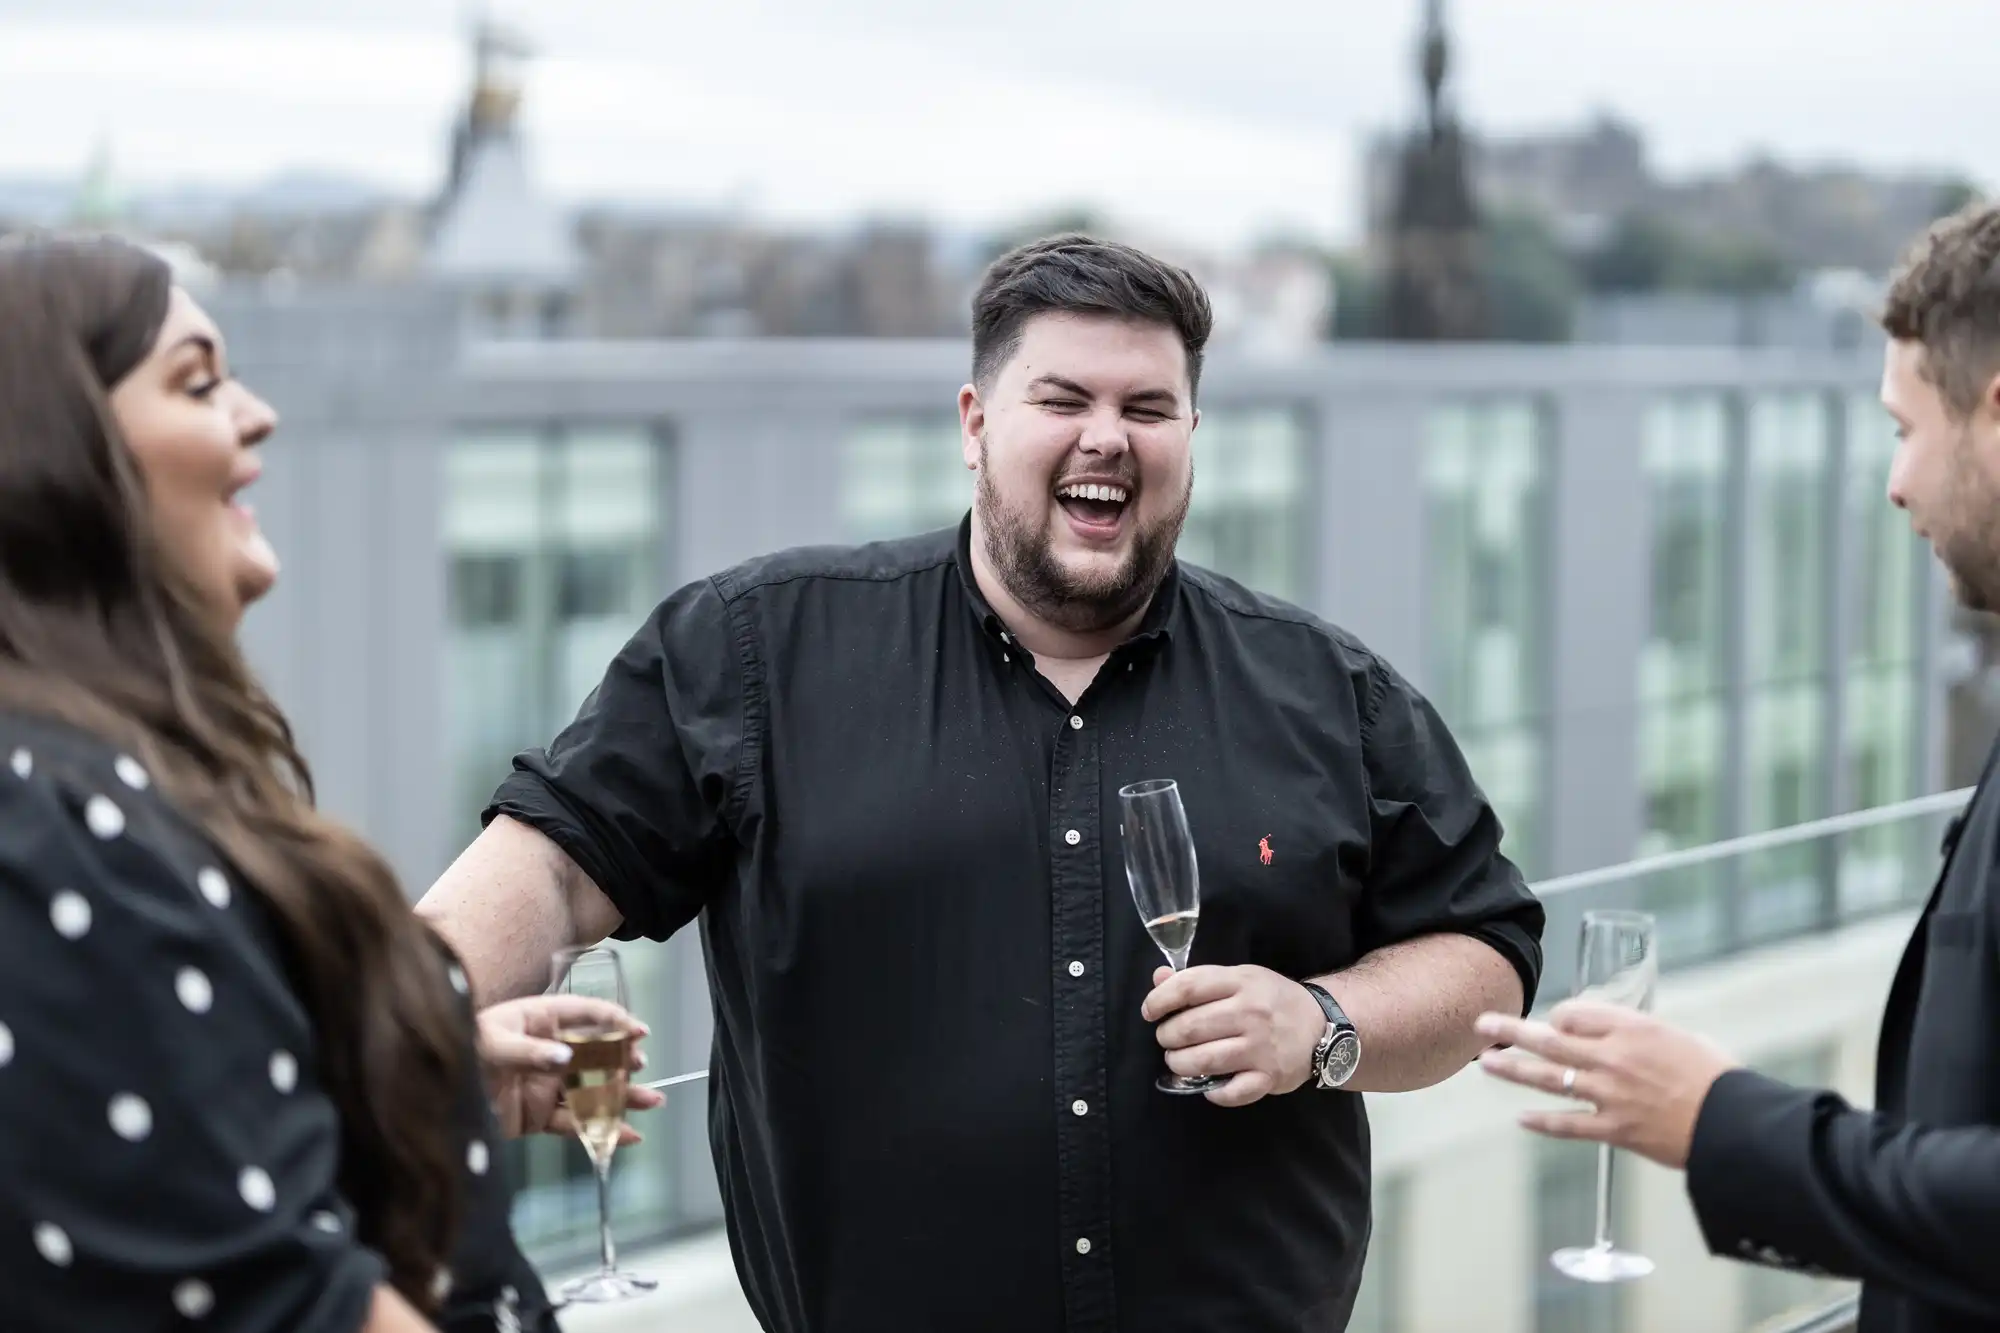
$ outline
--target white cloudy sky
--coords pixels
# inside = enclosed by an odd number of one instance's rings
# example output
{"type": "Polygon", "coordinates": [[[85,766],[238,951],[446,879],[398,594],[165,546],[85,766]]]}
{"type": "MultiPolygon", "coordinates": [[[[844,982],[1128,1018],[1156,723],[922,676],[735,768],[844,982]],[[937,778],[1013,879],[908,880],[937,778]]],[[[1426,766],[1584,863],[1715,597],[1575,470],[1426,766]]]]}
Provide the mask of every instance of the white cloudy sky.
{"type": "MultiPolygon", "coordinates": [[[[1147,227],[1222,242],[1283,228],[1342,238],[1356,223],[1355,149],[1365,131],[1411,115],[1417,0],[518,0],[493,0],[495,12],[523,23],[545,49],[533,69],[527,117],[538,175],[562,195],[739,205],[776,218],[835,219],[886,211],[974,226],[1080,200],[1147,227]]],[[[414,194],[431,188],[467,67],[461,36],[473,0],[0,0],[0,175],[72,175],[103,136],[128,182],[247,181],[302,167],[362,175],[414,194]]],[[[1798,160],[1846,159],[1888,169],[1943,167],[2000,183],[1990,48],[1996,0],[1458,0],[1453,7],[1460,105],[1484,129],[1507,131],[1572,123],[1603,105],[1640,121],[1668,169],[1718,166],[1761,148],[1798,160]]]]}

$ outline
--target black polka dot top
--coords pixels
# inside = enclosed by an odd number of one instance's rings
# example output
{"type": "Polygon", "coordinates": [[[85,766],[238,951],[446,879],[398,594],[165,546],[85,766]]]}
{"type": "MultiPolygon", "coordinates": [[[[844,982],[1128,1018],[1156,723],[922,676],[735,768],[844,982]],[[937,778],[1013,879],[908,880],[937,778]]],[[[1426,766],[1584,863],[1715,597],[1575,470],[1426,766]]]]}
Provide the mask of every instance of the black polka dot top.
{"type": "MultiPolygon", "coordinates": [[[[363,1327],[386,1265],[354,1237],[355,1213],[338,1193],[338,1111],[318,1084],[312,1025],[289,981],[265,910],[208,840],[158,796],[143,765],[85,733],[49,720],[0,711],[0,1326],[10,1330],[213,1330],[220,1333],[353,1333],[363,1327]]],[[[466,1089],[455,1112],[463,1128],[465,1199],[460,1240],[436,1287],[446,1295],[438,1326],[447,1333],[551,1333],[556,1327],[543,1288],[513,1242],[493,1116],[469,1051],[466,1089]]]]}

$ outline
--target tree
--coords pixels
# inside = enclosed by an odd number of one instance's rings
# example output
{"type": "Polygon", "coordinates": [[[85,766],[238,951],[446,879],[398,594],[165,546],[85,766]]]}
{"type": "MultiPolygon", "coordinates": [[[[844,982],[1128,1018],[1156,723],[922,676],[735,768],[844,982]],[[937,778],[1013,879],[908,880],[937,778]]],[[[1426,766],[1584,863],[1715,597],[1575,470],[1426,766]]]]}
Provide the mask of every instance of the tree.
{"type": "Polygon", "coordinates": [[[1592,292],[1629,293],[1657,291],[1667,286],[1680,247],[1680,239],[1671,224],[1653,214],[1631,213],[1620,218],[1604,241],[1585,256],[1582,267],[1583,279],[1592,292]]]}
{"type": "Polygon", "coordinates": [[[1504,341],[1555,342],[1568,340],[1582,285],[1577,266],[1545,218],[1537,213],[1517,210],[1490,214],[1485,226],[1483,261],[1492,336],[1504,341]]]}

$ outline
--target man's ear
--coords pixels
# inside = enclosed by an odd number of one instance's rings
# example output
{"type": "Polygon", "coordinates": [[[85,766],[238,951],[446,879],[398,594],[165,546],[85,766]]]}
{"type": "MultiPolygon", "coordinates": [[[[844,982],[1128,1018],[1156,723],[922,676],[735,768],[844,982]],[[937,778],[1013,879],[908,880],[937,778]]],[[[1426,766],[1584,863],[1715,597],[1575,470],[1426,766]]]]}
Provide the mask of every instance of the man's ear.
{"type": "Polygon", "coordinates": [[[981,438],[985,429],[984,407],[976,384],[968,383],[961,388],[957,399],[961,422],[961,448],[964,465],[969,470],[977,471],[981,454],[981,438]]]}

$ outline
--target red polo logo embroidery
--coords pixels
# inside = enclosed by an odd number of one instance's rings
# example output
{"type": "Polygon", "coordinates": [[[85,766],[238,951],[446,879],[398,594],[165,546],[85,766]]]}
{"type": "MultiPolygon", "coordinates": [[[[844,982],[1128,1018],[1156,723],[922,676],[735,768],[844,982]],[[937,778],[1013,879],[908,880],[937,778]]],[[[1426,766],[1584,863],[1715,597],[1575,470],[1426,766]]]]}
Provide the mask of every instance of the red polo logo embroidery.
{"type": "Polygon", "coordinates": [[[1259,840],[1258,849],[1261,863],[1268,866],[1272,863],[1274,850],[1270,842],[1270,835],[1265,835],[1259,840]]]}

